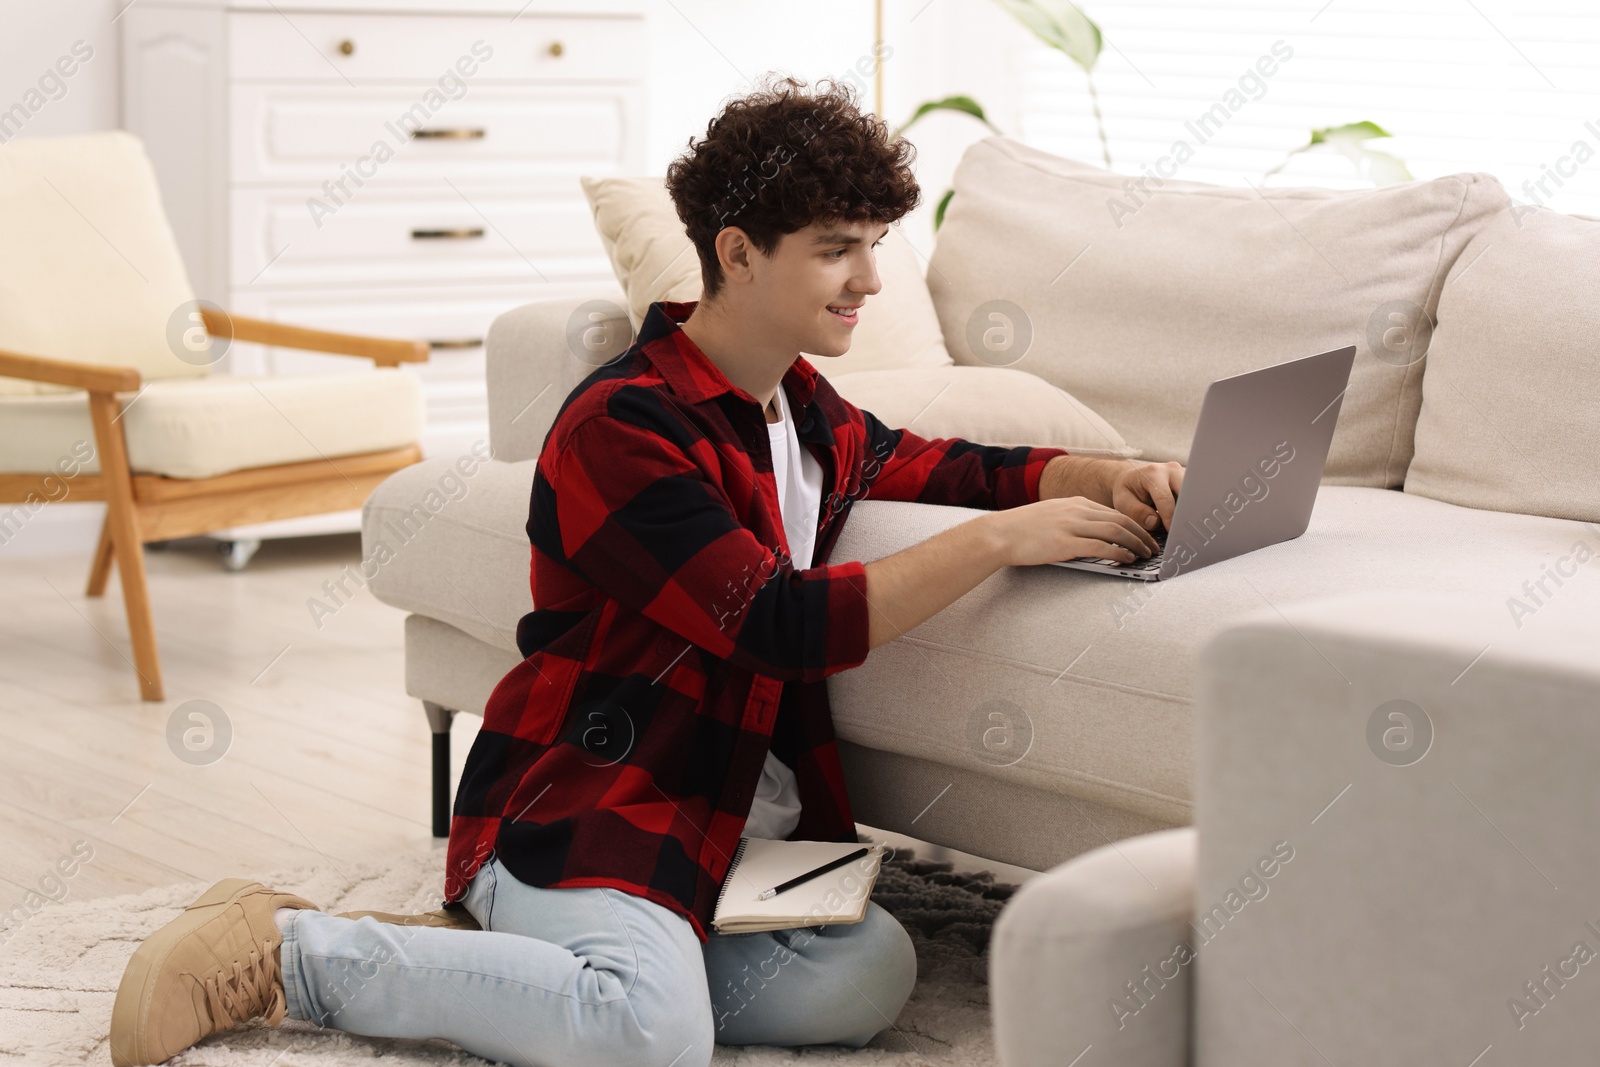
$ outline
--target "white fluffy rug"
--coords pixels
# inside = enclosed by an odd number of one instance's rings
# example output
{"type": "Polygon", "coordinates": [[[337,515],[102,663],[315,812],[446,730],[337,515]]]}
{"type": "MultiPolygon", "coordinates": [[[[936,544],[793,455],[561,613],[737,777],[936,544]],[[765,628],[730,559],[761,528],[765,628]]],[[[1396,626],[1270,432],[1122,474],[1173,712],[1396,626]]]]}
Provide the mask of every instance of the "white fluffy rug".
{"type": "MultiPolygon", "coordinates": [[[[746,1067],[803,1061],[809,1063],[995,1065],[987,996],[988,939],[994,918],[1015,887],[995,883],[989,874],[951,873],[951,865],[917,860],[911,850],[900,849],[885,862],[871,898],[895,915],[912,935],[919,961],[918,986],[895,1024],[860,1051],[834,1046],[788,1049],[759,1046],[717,1046],[712,1064],[746,1067]]],[[[111,1063],[106,1038],[115,991],[127,961],[139,943],[193,901],[210,883],[188,883],[121,897],[46,905],[0,947],[0,1062],[44,1066],[111,1063]]],[[[416,1041],[355,1036],[291,1019],[274,1028],[258,1020],[246,1027],[215,1035],[167,1062],[178,1067],[328,1067],[375,1064],[480,1067],[488,1062],[442,1040],[416,1041]]],[[[364,909],[411,912],[439,906],[443,843],[397,857],[389,865],[351,864],[241,875],[305,896],[329,912],[364,909]]]]}

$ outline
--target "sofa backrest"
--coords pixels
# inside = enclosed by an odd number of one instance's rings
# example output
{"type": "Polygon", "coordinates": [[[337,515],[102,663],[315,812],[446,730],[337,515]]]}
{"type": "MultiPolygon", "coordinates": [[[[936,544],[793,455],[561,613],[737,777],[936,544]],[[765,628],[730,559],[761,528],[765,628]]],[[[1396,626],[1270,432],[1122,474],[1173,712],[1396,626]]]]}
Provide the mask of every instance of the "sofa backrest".
{"type": "Polygon", "coordinates": [[[1423,350],[1410,328],[1433,320],[1443,279],[1486,218],[1510,204],[1503,186],[1490,174],[1467,173],[1373,189],[1229,188],[1159,176],[1132,177],[1049,154],[1000,135],[972,144],[954,174],[954,193],[926,275],[947,347],[958,364],[1000,364],[1030,371],[1071,393],[1104,417],[1148,460],[1185,462],[1206,387],[1215,379],[1353,344],[1358,350],[1325,470],[1324,484],[1399,488],[1412,457],[1414,428],[1422,397],[1423,350]]]}
{"type": "MultiPolygon", "coordinates": [[[[210,346],[171,226],[164,213],[154,171],[140,140],[126,131],[115,130],[70,137],[23,137],[7,142],[0,154],[0,349],[31,356],[135,368],[147,379],[202,376],[210,369],[210,346]]],[[[0,394],[63,392],[66,388],[0,376],[0,394]]]]}
{"type": "Polygon", "coordinates": [[[1514,206],[1495,215],[1472,239],[1445,280],[1424,379],[1415,453],[1405,480],[1405,491],[1469,507],[1600,522],[1600,252],[1600,220],[1529,206],[1514,206]]]}

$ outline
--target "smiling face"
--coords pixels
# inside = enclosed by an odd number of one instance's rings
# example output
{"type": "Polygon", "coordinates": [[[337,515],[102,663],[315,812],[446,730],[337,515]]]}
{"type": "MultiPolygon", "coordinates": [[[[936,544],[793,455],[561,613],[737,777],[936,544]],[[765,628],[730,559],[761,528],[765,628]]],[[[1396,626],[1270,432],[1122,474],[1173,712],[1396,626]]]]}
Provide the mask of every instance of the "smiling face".
{"type": "Polygon", "coordinates": [[[876,267],[876,249],[890,228],[882,222],[817,221],[782,237],[772,258],[755,257],[755,293],[774,333],[786,336],[797,351],[822,356],[839,356],[848,351],[857,322],[872,309],[862,305],[882,288],[876,267]]]}

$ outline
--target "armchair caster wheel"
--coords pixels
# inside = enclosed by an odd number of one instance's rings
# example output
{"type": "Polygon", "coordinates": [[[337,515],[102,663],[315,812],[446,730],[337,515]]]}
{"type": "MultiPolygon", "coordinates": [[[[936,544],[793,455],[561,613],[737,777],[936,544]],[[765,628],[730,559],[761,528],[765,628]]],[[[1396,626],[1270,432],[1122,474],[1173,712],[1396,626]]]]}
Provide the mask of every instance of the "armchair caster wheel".
{"type": "Polygon", "coordinates": [[[244,570],[262,544],[259,539],[244,539],[229,541],[218,541],[217,549],[224,570],[237,573],[244,570]]]}

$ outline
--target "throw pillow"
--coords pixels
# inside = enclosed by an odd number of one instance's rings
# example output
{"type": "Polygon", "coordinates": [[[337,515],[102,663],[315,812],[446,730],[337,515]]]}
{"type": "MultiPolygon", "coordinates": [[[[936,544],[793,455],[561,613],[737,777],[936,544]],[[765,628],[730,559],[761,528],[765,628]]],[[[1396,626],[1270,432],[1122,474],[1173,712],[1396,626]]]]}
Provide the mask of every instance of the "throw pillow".
{"type": "MultiPolygon", "coordinates": [[[[619,283],[627,295],[629,319],[637,332],[651,303],[660,300],[695,301],[703,295],[699,260],[660,177],[579,178],[594,216],[596,226],[619,283]]],[[[923,259],[893,225],[876,252],[882,291],[867,297],[849,351],[840,357],[815,358],[805,353],[832,380],[834,374],[882,369],[944,367],[954,363],[945,347],[924,276],[923,259]]]]}
{"type": "Polygon", "coordinates": [[[1139,455],[1108,422],[1070,394],[1025,371],[992,367],[951,366],[913,370],[867,371],[826,376],[840,396],[894,428],[905,428],[927,439],[955,437],[986,445],[1060,447],[1077,454],[1131,459],[1139,455]]]}

